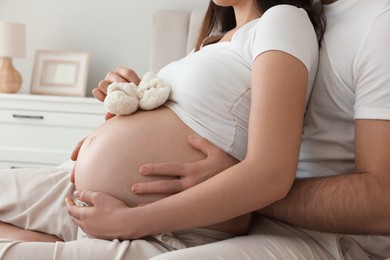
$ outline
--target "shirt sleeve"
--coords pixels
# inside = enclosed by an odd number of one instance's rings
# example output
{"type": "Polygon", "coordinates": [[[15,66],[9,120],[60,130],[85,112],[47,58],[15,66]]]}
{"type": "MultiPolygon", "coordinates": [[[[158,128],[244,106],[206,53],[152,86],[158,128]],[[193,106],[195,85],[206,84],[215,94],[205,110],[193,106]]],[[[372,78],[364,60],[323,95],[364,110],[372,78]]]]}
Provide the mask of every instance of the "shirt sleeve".
{"type": "Polygon", "coordinates": [[[390,28],[390,10],[384,10],[374,21],[370,31],[367,36],[366,41],[360,49],[354,65],[354,81],[356,98],[354,107],[355,113],[355,119],[371,119],[390,120],[390,28]]]}
{"type": "Polygon", "coordinates": [[[318,42],[314,28],[305,10],[289,5],[278,5],[267,10],[261,17],[257,26],[253,43],[252,54],[252,60],[256,59],[258,55],[270,50],[277,50],[285,52],[293,56],[302,62],[310,72],[313,68],[317,68],[318,60],[318,42]]]}

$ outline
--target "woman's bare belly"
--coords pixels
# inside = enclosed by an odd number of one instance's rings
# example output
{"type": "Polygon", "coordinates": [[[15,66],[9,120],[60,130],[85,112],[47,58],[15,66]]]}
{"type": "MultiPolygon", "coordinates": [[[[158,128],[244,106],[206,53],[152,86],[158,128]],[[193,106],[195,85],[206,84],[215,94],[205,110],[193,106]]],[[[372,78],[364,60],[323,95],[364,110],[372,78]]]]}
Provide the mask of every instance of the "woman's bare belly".
{"type": "MultiPolygon", "coordinates": [[[[130,207],[134,207],[144,203],[149,203],[164,198],[164,195],[147,195],[137,196],[131,192],[131,188],[134,183],[159,179],[164,177],[157,177],[143,176],[139,174],[139,167],[143,164],[148,163],[171,162],[181,162],[185,163],[198,161],[205,158],[204,154],[193,148],[186,142],[189,135],[198,135],[184,124],[169,108],[162,107],[152,111],[141,111],[129,116],[117,116],[105,122],[90,133],[81,147],[75,167],[75,181],[76,189],[105,192],[123,201],[130,207]]],[[[223,228],[214,228],[222,231],[233,231],[237,228],[246,225],[249,221],[247,217],[232,220],[231,225],[227,222],[223,224],[223,228]]]]}

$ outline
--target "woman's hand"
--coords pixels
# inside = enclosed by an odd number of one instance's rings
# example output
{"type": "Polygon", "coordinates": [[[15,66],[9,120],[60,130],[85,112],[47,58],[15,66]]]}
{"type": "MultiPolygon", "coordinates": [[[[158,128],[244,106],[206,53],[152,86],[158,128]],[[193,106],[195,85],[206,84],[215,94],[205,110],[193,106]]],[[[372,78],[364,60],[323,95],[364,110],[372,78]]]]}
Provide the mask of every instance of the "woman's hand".
{"type": "MultiPolygon", "coordinates": [[[[107,94],[107,89],[110,84],[114,82],[132,82],[138,85],[141,79],[139,77],[134,71],[128,68],[124,67],[117,67],[114,71],[107,73],[105,79],[99,82],[98,87],[93,89],[92,92],[93,96],[99,100],[99,101],[103,102],[107,94]]],[[[71,159],[76,162],[78,154],[81,147],[86,138],[83,138],[77,145],[72,152],[71,159]]],[[[110,113],[106,113],[105,120],[107,120],[111,118],[116,115],[110,113]]]]}
{"type": "MultiPolygon", "coordinates": [[[[119,67],[114,70],[115,71],[110,72],[106,75],[105,79],[99,82],[98,87],[93,89],[92,93],[94,97],[103,102],[107,94],[107,89],[110,84],[114,82],[123,82],[121,83],[131,82],[135,83],[137,85],[139,84],[141,80],[139,76],[132,70],[128,68],[124,67],[119,67]]],[[[115,115],[108,113],[106,115],[106,120],[110,119],[115,115]]]]}
{"type": "Polygon", "coordinates": [[[169,163],[147,164],[140,166],[140,174],[147,176],[170,176],[179,177],[176,179],[172,179],[147,182],[137,183],[132,186],[132,192],[138,195],[147,194],[171,194],[183,191],[206,180],[239,162],[238,161],[225,153],[225,152],[204,138],[190,136],[188,139],[188,143],[194,148],[201,151],[206,155],[206,159],[192,163],[169,163]]]}
{"type": "Polygon", "coordinates": [[[86,138],[83,138],[82,140],[78,142],[76,146],[73,150],[71,155],[71,159],[72,161],[76,161],[77,160],[80,149],[86,138]]]}
{"type": "Polygon", "coordinates": [[[123,226],[129,219],[127,212],[129,208],[124,202],[104,193],[88,191],[76,191],[74,197],[88,204],[88,207],[84,207],[76,206],[71,198],[66,198],[66,204],[69,215],[72,217],[72,221],[91,237],[103,239],[126,239],[131,238],[122,231],[128,230],[123,226]]]}
{"type": "MultiPolygon", "coordinates": [[[[84,142],[86,138],[83,138],[82,140],[78,142],[76,146],[73,150],[71,156],[71,160],[73,161],[77,161],[78,155],[82,145],[84,142]]],[[[74,185],[75,181],[75,167],[74,165],[71,171],[70,178],[70,180],[74,185]]]]}
{"type": "Polygon", "coordinates": [[[74,185],[75,183],[75,166],[74,166],[71,171],[70,178],[70,183],[71,181],[74,185]]]}
{"type": "Polygon", "coordinates": [[[130,68],[124,67],[119,67],[114,70],[114,71],[107,73],[107,74],[104,80],[100,81],[97,88],[93,89],[92,94],[99,100],[103,102],[107,94],[107,88],[111,83],[116,82],[123,82],[121,83],[131,82],[135,83],[137,85],[139,84],[141,80],[139,76],[132,70],[130,68]]]}

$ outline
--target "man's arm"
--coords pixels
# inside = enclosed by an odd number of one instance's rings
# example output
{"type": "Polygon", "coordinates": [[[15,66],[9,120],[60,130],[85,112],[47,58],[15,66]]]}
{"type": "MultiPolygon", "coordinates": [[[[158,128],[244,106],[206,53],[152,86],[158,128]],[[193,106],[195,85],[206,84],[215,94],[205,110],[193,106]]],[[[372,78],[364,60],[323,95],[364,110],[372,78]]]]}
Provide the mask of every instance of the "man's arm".
{"type": "Polygon", "coordinates": [[[363,234],[390,234],[390,121],[380,120],[357,120],[355,134],[355,162],[356,172],[340,176],[304,179],[296,180],[288,195],[283,199],[259,211],[262,214],[309,229],[329,232],[363,234]]]}

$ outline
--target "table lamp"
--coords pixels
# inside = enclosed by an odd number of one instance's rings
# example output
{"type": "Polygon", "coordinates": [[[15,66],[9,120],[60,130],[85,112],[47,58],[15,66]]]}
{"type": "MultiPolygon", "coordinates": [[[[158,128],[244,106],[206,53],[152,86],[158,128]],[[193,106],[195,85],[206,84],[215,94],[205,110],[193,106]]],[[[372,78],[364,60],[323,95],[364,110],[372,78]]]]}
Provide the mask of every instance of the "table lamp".
{"type": "Polygon", "coordinates": [[[22,79],[18,71],[14,67],[12,63],[12,58],[20,58],[25,57],[25,53],[26,33],[25,25],[21,24],[0,22],[0,93],[16,93],[21,87],[22,79]]]}

